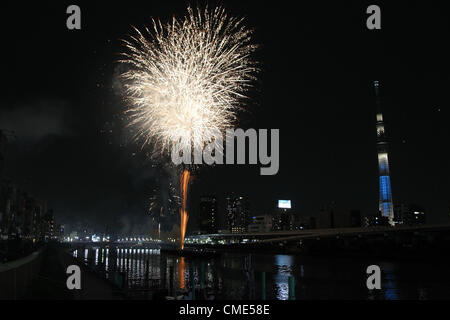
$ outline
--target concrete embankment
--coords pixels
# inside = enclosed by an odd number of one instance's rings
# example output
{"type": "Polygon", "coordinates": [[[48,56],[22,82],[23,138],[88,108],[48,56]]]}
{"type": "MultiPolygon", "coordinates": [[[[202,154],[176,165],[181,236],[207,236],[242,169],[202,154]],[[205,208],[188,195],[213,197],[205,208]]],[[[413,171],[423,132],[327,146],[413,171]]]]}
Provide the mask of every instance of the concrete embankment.
{"type": "Polygon", "coordinates": [[[24,297],[30,289],[34,280],[37,276],[41,268],[43,254],[43,250],[37,251],[23,258],[6,263],[0,264],[0,300],[9,300],[20,299],[24,297]]]}
{"type": "Polygon", "coordinates": [[[73,258],[67,251],[55,244],[51,244],[45,248],[21,259],[0,265],[0,300],[19,300],[23,299],[40,300],[108,300],[123,299],[123,294],[115,287],[97,275],[73,258]],[[66,282],[69,275],[65,273],[69,265],[79,265],[81,272],[81,290],[68,290],[66,282]]]}

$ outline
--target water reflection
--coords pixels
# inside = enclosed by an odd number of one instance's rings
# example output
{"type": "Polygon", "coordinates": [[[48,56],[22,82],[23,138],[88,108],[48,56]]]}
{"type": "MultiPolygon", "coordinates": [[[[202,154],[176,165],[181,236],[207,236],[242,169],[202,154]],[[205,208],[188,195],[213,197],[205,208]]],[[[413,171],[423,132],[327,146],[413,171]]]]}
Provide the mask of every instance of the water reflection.
{"type": "Polygon", "coordinates": [[[397,281],[396,280],[394,266],[390,263],[385,263],[381,265],[380,265],[382,272],[384,282],[382,286],[382,287],[384,291],[384,296],[386,300],[397,300],[399,299],[396,285],[397,281]]]}
{"type": "Polygon", "coordinates": [[[190,276],[191,272],[197,288],[204,287],[207,297],[213,296],[219,299],[260,299],[262,295],[262,272],[266,273],[266,299],[289,300],[289,277],[295,277],[295,298],[300,299],[384,299],[388,300],[409,299],[449,298],[447,290],[450,280],[442,281],[440,275],[445,274],[449,266],[444,264],[441,265],[409,262],[405,264],[400,263],[319,257],[303,257],[287,255],[241,254],[224,254],[220,258],[196,259],[177,257],[165,254],[154,248],[123,248],[94,247],[75,250],[73,256],[80,259],[88,266],[110,279],[115,279],[119,275],[126,275],[126,284],[131,291],[152,288],[166,288],[175,295],[182,295],[192,291],[193,284],[190,276]],[[368,290],[366,286],[367,275],[365,271],[368,265],[377,264],[382,270],[382,290],[378,291],[368,290]]]}
{"type": "Polygon", "coordinates": [[[185,259],[186,258],[182,257],[179,259],[178,268],[178,269],[179,289],[185,289],[185,271],[186,267],[185,263],[185,259]]]}
{"type": "Polygon", "coordinates": [[[289,283],[288,285],[289,277],[292,275],[294,262],[294,257],[286,255],[276,255],[274,261],[275,259],[275,266],[278,272],[274,276],[275,287],[276,293],[276,298],[279,300],[288,300],[289,296],[289,283]]]}

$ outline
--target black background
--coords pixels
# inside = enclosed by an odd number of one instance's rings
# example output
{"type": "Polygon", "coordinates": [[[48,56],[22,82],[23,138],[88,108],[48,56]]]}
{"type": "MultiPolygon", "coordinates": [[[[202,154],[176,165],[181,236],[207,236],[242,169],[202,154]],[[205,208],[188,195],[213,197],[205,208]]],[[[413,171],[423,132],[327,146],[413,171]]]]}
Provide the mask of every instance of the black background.
{"type": "MultiPolygon", "coordinates": [[[[191,215],[194,216],[199,194],[218,195],[220,212],[224,216],[224,196],[231,192],[249,196],[253,214],[271,213],[275,208],[277,199],[292,199],[295,211],[303,215],[315,215],[323,205],[335,200],[338,210],[361,209],[364,215],[376,212],[378,205],[378,184],[375,139],[375,104],[372,81],[379,79],[386,125],[391,144],[390,162],[394,203],[416,203],[424,206],[432,224],[448,220],[450,203],[449,158],[449,13],[441,3],[425,1],[320,1],[300,2],[222,1],[231,14],[247,16],[247,25],[255,30],[255,41],[261,45],[257,55],[262,71],[240,123],[241,128],[280,128],[280,172],[275,176],[259,176],[259,166],[220,166],[203,169],[196,173],[191,195],[191,215]],[[382,30],[366,29],[366,7],[378,3],[382,12],[382,30]]],[[[60,222],[70,223],[81,220],[93,222],[98,227],[107,225],[125,232],[136,231],[146,225],[148,200],[154,187],[162,183],[160,170],[152,165],[138,145],[128,142],[128,135],[120,119],[125,107],[115,92],[114,81],[121,38],[131,33],[131,24],[140,27],[150,24],[150,16],[167,21],[172,15],[183,16],[187,1],[72,2],[60,1],[52,3],[40,1],[31,3],[17,2],[3,11],[3,50],[7,52],[5,86],[0,112],[0,128],[15,130],[16,137],[8,146],[6,176],[39,198],[46,199],[60,222]],[[66,27],[66,7],[71,4],[80,5],[82,14],[82,30],[69,32],[66,27]]]]}

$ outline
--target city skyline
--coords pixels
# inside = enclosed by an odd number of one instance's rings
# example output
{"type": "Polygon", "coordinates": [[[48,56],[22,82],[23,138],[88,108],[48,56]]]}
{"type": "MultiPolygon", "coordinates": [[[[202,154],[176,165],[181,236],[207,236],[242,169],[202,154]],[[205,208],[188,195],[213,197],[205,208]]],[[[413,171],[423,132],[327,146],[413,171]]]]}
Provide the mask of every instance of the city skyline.
{"type": "Polygon", "coordinates": [[[403,0],[394,2],[340,1],[299,3],[226,0],[172,1],[128,1],[119,5],[98,2],[10,3],[6,10],[6,81],[11,84],[3,93],[0,108],[0,300],[88,300],[143,301],[152,311],[162,310],[164,318],[197,317],[219,318],[245,315],[278,317],[278,312],[314,300],[449,300],[450,192],[450,58],[448,10],[441,4],[403,0]],[[298,304],[277,304],[279,300],[298,300],[298,304]]]}
{"type": "MultiPolygon", "coordinates": [[[[445,93],[446,74],[438,69],[445,66],[446,49],[441,44],[439,19],[430,20],[416,38],[401,28],[402,21],[384,17],[394,32],[370,32],[351,19],[350,12],[363,11],[363,5],[351,4],[350,11],[333,4],[327,11],[309,3],[302,13],[298,28],[303,50],[293,51],[297,29],[288,29],[274,37],[273,24],[265,21],[269,15],[278,23],[291,20],[273,17],[269,9],[231,2],[225,5],[234,13],[245,14],[251,27],[255,27],[256,42],[264,44],[258,53],[263,69],[258,89],[251,92],[252,100],[248,111],[242,115],[240,125],[244,128],[280,128],[280,171],[275,177],[259,177],[258,166],[228,166],[203,169],[196,173],[191,194],[212,190],[220,198],[233,191],[248,196],[255,211],[261,212],[274,205],[276,199],[289,198],[300,212],[310,215],[333,200],[342,210],[360,209],[366,215],[378,210],[378,185],[374,126],[375,102],[372,81],[378,80],[382,83],[384,118],[389,131],[391,150],[390,161],[394,203],[417,203],[425,207],[432,222],[444,222],[448,217],[448,150],[445,146],[449,132],[444,120],[448,115],[448,98],[445,93]],[[321,12],[324,20],[316,21],[304,12],[321,12]],[[432,43],[432,49],[417,47],[419,41],[432,43]],[[285,58],[280,59],[278,43],[283,45],[285,58]],[[398,33],[406,36],[396,43],[398,33]],[[340,29],[329,28],[335,24],[341,25],[340,29]]],[[[40,199],[46,199],[58,218],[63,220],[94,218],[97,224],[119,224],[121,220],[137,224],[147,216],[148,200],[152,195],[152,190],[173,180],[170,172],[151,161],[131,142],[120,118],[122,108],[116,93],[119,85],[115,80],[119,38],[129,32],[131,23],[145,24],[145,12],[151,11],[155,16],[169,17],[172,12],[183,11],[180,4],[140,5],[142,10],[130,10],[125,14],[109,6],[101,15],[114,27],[106,29],[95,27],[95,19],[100,13],[99,7],[87,5],[85,27],[78,33],[71,33],[53,17],[31,29],[32,19],[20,26],[36,46],[39,38],[31,35],[44,32],[48,35],[44,41],[49,50],[36,56],[41,63],[27,63],[20,52],[21,44],[17,42],[16,74],[29,73],[21,91],[16,88],[7,93],[6,103],[1,112],[0,128],[14,131],[16,137],[8,143],[7,176],[19,186],[40,199]],[[71,77],[65,77],[66,69],[71,71],[71,77]],[[31,123],[43,123],[38,128],[31,123]]],[[[422,8],[410,5],[408,13],[418,15],[422,8]]],[[[47,7],[48,12],[58,12],[59,6],[47,7]]],[[[397,12],[398,7],[388,5],[387,11],[397,12]]]]}

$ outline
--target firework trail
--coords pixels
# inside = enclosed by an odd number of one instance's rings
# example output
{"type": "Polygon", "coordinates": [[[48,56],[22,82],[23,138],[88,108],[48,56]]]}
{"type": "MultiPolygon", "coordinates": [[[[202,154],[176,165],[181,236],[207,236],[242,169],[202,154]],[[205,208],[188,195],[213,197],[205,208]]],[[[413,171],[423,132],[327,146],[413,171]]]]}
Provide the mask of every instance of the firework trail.
{"type": "Polygon", "coordinates": [[[190,172],[188,170],[184,170],[180,178],[180,188],[182,199],[182,205],[180,211],[180,231],[181,229],[180,239],[181,249],[184,249],[184,239],[188,221],[189,217],[187,211],[187,199],[190,176],[190,172]]]}
{"type": "MultiPolygon", "coordinates": [[[[222,7],[201,10],[188,7],[186,16],[180,19],[174,18],[166,24],[153,20],[152,29],[146,28],[142,31],[134,28],[136,34],[123,41],[126,49],[120,62],[129,66],[129,70],[121,74],[125,84],[126,97],[129,107],[126,113],[129,117],[129,125],[135,129],[135,137],[143,146],[152,145],[155,153],[168,154],[176,143],[184,149],[203,150],[204,146],[212,141],[215,133],[231,127],[235,120],[240,101],[244,98],[257,70],[252,54],[257,48],[251,41],[252,31],[244,25],[243,20],[228,16],[222,7]]],[[[184,171],[181,175],[181,194],[186,198],[190,175],[184,171]]],[[[183,239],[187,220],[182,219],[182,235],[183,239]]],[[[183,205],[186,216],[185,198],[183,198],[183,205]]]]}

